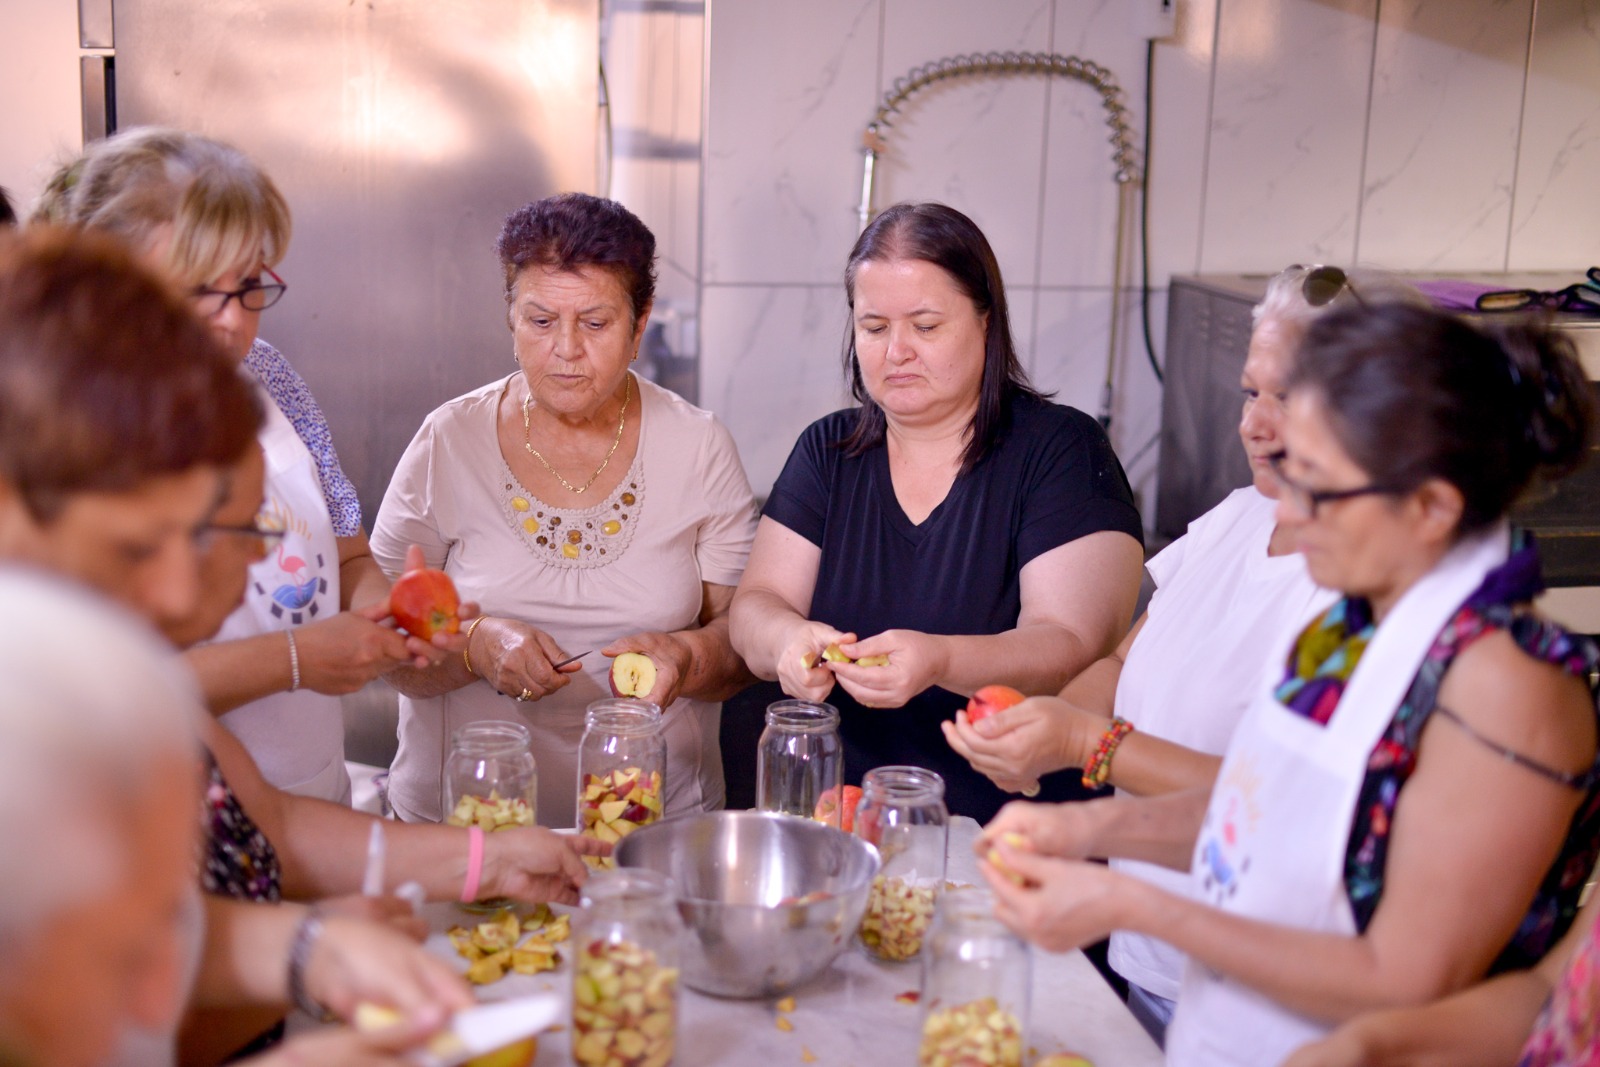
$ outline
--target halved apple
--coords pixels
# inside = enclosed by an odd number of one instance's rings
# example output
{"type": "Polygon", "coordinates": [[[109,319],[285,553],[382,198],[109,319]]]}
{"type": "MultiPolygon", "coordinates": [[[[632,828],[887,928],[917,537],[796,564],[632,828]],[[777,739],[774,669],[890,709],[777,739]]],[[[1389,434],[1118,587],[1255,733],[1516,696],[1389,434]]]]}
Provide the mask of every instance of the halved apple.
{"type": "Polygon", "coordinates": [[[652,692],[656,684],[658,668],[647,654],[636,652],[625,652],[618,655],[613,661],[609,677],[610,687],[614,696],[644,699],[652,692]]]}
{"type": "Polygon", "coordinates": [[[969,722],[975,722],[1021,702],[1026,698],[1024,694],[1014,688],[1003,685],[987,685],[977,690],[970,699],[966,710],[969,722]]]}

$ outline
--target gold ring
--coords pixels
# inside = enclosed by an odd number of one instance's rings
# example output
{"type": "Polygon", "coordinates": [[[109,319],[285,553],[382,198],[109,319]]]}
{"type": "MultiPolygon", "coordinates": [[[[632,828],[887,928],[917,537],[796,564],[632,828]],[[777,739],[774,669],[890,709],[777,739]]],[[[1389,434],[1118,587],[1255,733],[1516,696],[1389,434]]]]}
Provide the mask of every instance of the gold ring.
{"type": "Polygon", "coordinates": [[[524,687],[519,695],[516,699],[519,701],[528,701],[535,695],[528,688],[524,687]]]}
{"type": "Polygon", "coordinates": [[[1023,796],[1027,798],[1037,797],[1041,791],[1041,785],[1036,781],[1021,790],[1023,796]]]}

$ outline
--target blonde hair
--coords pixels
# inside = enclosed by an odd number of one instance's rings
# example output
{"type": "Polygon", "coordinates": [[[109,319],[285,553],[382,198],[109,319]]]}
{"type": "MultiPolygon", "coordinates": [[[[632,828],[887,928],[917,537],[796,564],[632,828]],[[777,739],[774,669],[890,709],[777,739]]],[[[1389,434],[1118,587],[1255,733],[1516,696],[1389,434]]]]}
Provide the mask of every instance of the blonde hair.
{"type": "Polygon", "coordinates": [[[170,241],[164,269],[182,284],[203,284],[230,273],[254,271],[258,263],[271,267],[281,261],[292,233],[289,209],[280,191],[261,167],[235,147],[194,133],[159,127],[136,127],[90,145],[80,157],[56,171],[34,209],[31,219],[111,232],[143,253],[170,227],[170,241]]]}

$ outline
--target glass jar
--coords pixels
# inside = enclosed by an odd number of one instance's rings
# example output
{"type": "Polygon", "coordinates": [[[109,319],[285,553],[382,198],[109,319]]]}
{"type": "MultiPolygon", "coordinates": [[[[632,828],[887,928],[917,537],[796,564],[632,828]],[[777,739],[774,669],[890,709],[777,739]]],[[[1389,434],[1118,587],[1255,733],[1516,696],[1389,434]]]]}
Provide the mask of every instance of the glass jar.
{"type": "Polygon", "coordinates": [[[766,724],[758,745],[756,777],[757,810],[820,819],[839,829],[841,824],[843,769],[843,745],[838,733],[839,712],[830,704],[798,700],[783,700],[770,704],[766,712],[766,724]]]}
{"type": "Polygon", "coordinates": [[[922,960],[922,993],[923,1016],[918,1065],[924,1067],[970,1062],[1003,1067],[1023,1067],[1031,992],[1032,960],[1029,946],[1004,926],[994,915],[992,894],[982,888],[953,889],[941,898],[928,934],[922,960]]]}
{"type": "MultiPolygon", "coordinates": [[[[664,812],[664,781],[667,749],[662,727],[662,710],[655,704],[637,699],[617,698],[596,701],[587,706],[585,730],[578,753],[577,803],[577,831],[582,835],[615,844],[638,828],[659,820],[664,812]]],[[[616,866],[611,858],[584,857],[591,866],[608,868],[616,866]]]]}
{"type": "Polygon", "coordinates": [[[666,1067],[673,1059],[678,1021],[679,958],[682,926],[671,881],[661,873],[636,867],[597,873],[584,884],[573,944],[578,945],[573,966],[572,1049],[574,1062],[585,1067],[606,1065],[666,1067]]]}
{"type": "Polygon", "coordinates": [[[870,954],[888,961],[906,961],[917,957],[944,885],[948,842],[948,813],[944,803],[944,780],[937,773],[917,767],[891,766],[869,770],[863,782],[863,793],[855,818],[854,834],[877,848],[882,866],[872,885],[866,912],[859,929],[859,940],[870,954]]]}
{"type": "Polygon", "coordinates": [[[447,813],[446,824],[457,826],[477,826],[488,832],[536,824],[537,769],[531,746],[531,734],[524,724],[507,721],[478,721],[462,726],[454,732],[443,778],[442,809],[447,813]]]}

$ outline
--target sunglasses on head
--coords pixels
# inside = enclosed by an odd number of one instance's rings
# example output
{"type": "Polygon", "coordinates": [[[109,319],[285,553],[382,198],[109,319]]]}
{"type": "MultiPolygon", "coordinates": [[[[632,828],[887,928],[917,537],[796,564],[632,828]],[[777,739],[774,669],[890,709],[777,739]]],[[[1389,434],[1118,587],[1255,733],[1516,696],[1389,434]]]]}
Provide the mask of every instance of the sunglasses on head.
{"type": "Polygon", "coordinates": [[[1346,289],[1360,306],[1365,307],[1365,302],[1350,281],[1345,271],[1338,267],[1322,265],[1307,266],[1296,264],[1289,269],[1307,271],[1301,285],[1302,295],[1307,304],[1314,308],[1321,308],[1331,303],[1346,289]]]}

